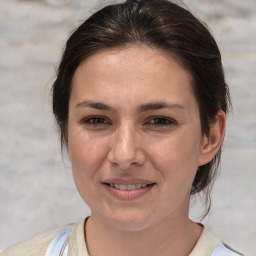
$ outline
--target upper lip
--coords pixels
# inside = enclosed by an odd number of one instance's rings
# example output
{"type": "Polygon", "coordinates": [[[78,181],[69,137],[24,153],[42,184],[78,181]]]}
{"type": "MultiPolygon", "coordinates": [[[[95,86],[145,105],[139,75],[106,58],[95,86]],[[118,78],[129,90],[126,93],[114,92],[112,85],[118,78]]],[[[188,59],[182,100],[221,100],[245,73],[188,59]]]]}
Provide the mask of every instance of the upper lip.
{"type": "Polygon", "coordinates": [[[137,178],[133,178],[129,177],[130,178],[114,178],[104,179],[102,182],[102,183],[115,184],[129,185],[132,184],[149,184],[156,183],[149,180],[137,178]]]}

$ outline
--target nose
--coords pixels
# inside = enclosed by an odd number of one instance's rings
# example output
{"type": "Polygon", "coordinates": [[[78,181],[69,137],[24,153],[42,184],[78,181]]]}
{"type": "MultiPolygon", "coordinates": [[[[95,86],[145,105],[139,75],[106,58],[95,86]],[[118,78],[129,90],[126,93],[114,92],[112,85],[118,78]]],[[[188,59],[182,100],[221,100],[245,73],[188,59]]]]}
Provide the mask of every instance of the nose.
{"type": "Polygon", "coordinates": [[[111,148],[108,155],[108,159],[111,165],[118,167],[123,170],[128,170],[134,166],[138,166],[143,165],[146,159],[145,155],[143,151],[142,146],[139,140],[139,135],[133,125],[126,124],[119,127],[115,132],[112,143],[111,148]]]}

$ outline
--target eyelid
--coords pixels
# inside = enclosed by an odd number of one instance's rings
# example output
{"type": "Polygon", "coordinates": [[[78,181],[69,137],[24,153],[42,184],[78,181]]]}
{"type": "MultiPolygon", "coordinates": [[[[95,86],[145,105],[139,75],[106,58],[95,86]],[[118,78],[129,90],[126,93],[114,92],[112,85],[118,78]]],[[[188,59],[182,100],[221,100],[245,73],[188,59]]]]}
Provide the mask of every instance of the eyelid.
{"type": "MultiPolygon", "coordinates": [[[[143,122],[143,125],[158,126],[171,126],[177,124],[177,122],[173,119],[169,117],[163,116],[152,116],[148,118],[143,122]]],[[[88,116],[86,117],[81,119],[80,123],[86,125],[96,126],[105,125],[111,125],[112,123],[107,117],[98,115],[91,115],[93,116],[88,116]],[[93,122],[90,122],[91,121],[93,122]]]]}
{"type": "Polygon", "coordinates": [[[92,115],[94,116],[89,116],[82,119],[81,122],[82,124],[95,125],[102,125],[111,124],[111,123],[106,117],[98,115],[92,115]],[[96,119],[100,119],[105,121],[107,122],[90,122],[88,121],[93,120],[96,119]]]}
{"type": "Polygon", "coordinates": [[[146,122],[145,121],[145,125],[149,125],[164,126],[169,126],[173,125],[177,123],[176,121],[169,117],[161,116],[153,116],[149,118],[148,118],[146,122]],[[156,120],[157,119],[164,121],[165,121],[169,122],[165,124],[158,123],[158,124],[153,123],[149,123],[153,120],[156,120]]]}

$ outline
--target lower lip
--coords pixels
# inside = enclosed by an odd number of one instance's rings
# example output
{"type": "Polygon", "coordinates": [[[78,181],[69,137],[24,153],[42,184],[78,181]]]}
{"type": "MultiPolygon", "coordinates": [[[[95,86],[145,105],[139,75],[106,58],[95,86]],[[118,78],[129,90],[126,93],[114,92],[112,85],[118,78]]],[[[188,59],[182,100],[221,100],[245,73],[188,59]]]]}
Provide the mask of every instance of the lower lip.
{"type": "Polygon", "coordinates": [[[108,186],[110,185],[103,184],[107,191],[111,193],[110,194],[119,199],[124,200],[131,200],[136,199],[142,196],[146,193],[150,191],[153,188],[154,184],[147,186],[143,188],[132,190],[123,190],[117,189],[114,187],[108,186]]]}

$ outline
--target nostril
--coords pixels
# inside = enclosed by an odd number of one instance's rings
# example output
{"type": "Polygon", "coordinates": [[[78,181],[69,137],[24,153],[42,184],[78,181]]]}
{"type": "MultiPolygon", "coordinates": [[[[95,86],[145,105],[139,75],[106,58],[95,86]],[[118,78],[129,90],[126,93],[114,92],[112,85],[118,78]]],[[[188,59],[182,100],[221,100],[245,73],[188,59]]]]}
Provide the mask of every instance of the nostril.
{"type": "Polygon", "coordinates": [[[115,162],[111,162],[111,165],[115,167],[119,166],[117,165],[119,164],[115,162]]]}
{"type": "Polygon", "coordinates": [[[112,167],[117,167],[121,169],[126,170],[130,169],[133,166],[139,166],[144,164],[146,159],[146,157],[140,147],[130,147],[128,151],[128,147],[124,148],[121,148],[117,146],[120,144],[113,146],[108,153],[108,160],[112,167]]]}

